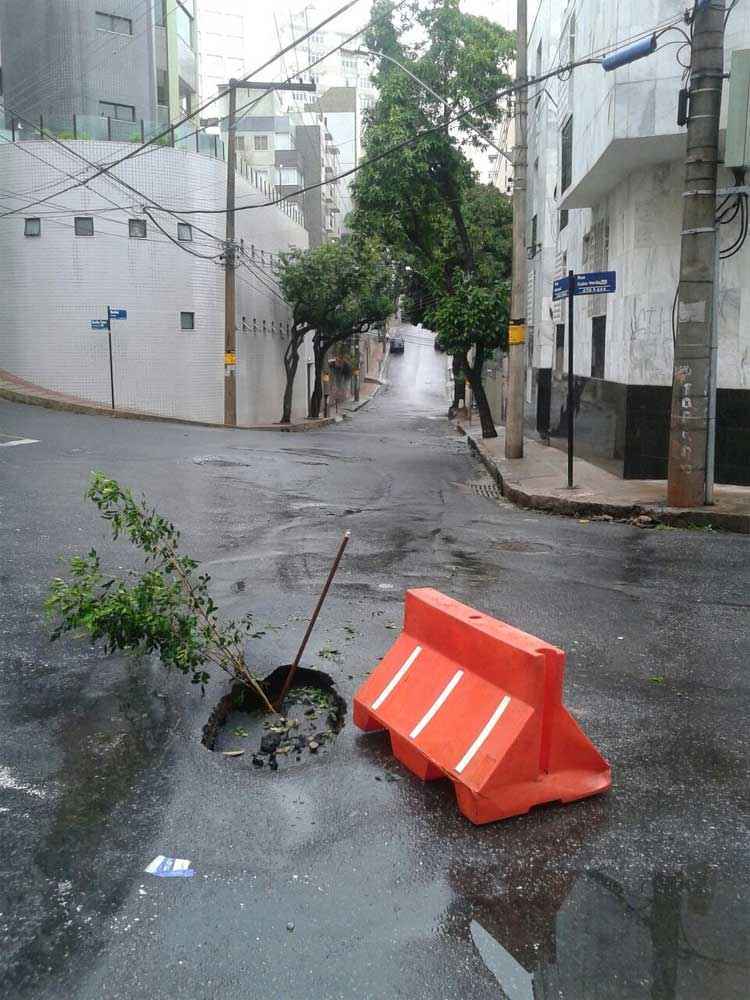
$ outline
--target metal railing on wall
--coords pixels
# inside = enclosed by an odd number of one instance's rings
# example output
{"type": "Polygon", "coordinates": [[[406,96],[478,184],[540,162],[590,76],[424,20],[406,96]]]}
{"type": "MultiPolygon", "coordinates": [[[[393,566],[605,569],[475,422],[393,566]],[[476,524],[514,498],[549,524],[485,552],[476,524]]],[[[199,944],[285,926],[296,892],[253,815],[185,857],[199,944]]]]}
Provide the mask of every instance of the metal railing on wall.
{"type": "MultiPolygon", "coordinates": [[[[140,119],[128,121],[105,116],[76,114],[66,117],[40,116],[38,125],[11,117],[8,128],[0,131],[4,140],[14,142],[49,140],[88,140],[141,143],[153,140],[155,145],[180,149],[224,161],[226,157],[225,145],[219,134],[210,134],[187,123],[170,127],[165,134],[165,122],[140,119]]],[[[277,196],[276,188],[242,158],[238,158],[237,172],[270,200],[277,196]]],[[[304,226],[303,213],[296,204],[284,201],[276,206],[300,226],[304,226]]]]}

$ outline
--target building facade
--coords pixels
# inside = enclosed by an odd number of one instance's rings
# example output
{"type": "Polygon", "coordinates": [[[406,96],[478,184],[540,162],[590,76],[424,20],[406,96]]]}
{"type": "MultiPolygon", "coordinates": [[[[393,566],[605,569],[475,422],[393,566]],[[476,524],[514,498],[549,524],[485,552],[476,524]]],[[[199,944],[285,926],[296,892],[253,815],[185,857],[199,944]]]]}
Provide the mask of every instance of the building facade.
{"type": "MultiPolygon", "coordinates": [[[[75,188],[40,206],[26,208],[29,189],[51,191],[65,186],[71,170],[81,165],[67,149],[48,141],[9,141],[0,144],[0,172],[5,190],[18,193],[3,203],[21,210],[0,219],[0,368],[41,386],[104,404],[111,402],[107,332],[91,328],[92,321],[106,319],[108,307],[127,309],[127,320],[112,322],[114,390],[116,406],[160,415],[218,423],[223,421],[224,391],[224,215],[180,215],[143,207],[156,204],[191,209],[223,209],[226,195],[226,164],[219,159],[178,148],[160,147],[119,165],[117,175],[140,192],[144,203],[134,205],[134,196],[105,177],[75,188]]],[[[237,271],[237,418],[240,425],[280,419],[284,383],[283,353],[287,343],[290,315],[275,279],[279,253],[294,245],[305,248],[308,239],[295,208],[275,206],[237,212],[237,239],[241,246],[237,271]]],[[[235,179],[238,205],[260,205],[268,200],[269,189],[244,166],[235,179]]],[[[111,160],[133,149],[124,143],[83,141],[65,144],[94,163],[111,160]]],[[[295,419],[307,416],[307,363],[312,360],[309,343],[302,352],[292,411],[295,419]]]]}
{"type": "MultiPolygon", "coordinates": [[[[583,65],[530,89],[528,109],[528,182],[527,421],[553,444],[563,444],[567,419],[567,303],[552,301],[553,280],[569,272],[614,270],[618,276],[616,293],[576,298],[574,356],[577,453],[633,478],[666,478],[673,356],[674,312],[679,271],[686,129],[677,125],[677,102],[685,68],[678,62],[680,36],[666,32],[652,55],[607,74],[598,63],[583,65]]],[[[750,472],[750,246],[744,244],[720,262],[718,312],[717,482],[749,484],[750,472]]],[[[533,77],[577,59],[596,57],[658,27],[679,26],[684,5],[677,0],[636,0],[626,5],[610,0],[542,0],[528,38],[528,68],[533,77]]],[[[732,50],[750,47],[750,12],[740,3],[731,12],[726,29],[726,70],[731,71],[732,50]]],[[[730,248],[738,235],[739,218],[720,227],[721,247],[730,248]]],[[[720,168],[719,188],[735,183],[731,171],[720,168]]]]}
{"type": "Polygon", "coordinates": [[[81,119],[81,131],[95,139],[102,134],[102,121],[113,120],[120,137],[135,122],[174,122],[197,106],[197,34],[194,0],[67,0],[50,4],[49,0],[5,0],[0,6],[0,43],[6,125],[16,118],[21,131],[42,121],[44,127],[55,129],[58,120],[68,121],[74,113],[81,119]]]}
{"type": "MultiPolygon", "coordinates": [[[[278,196],[286,198],[301,210],[309,237],[309,246],[315,246],[340,236],[347,189],[336,179],[342,171],[339,148],[328,126],[327,116],[314,104],[308,105],[309,110],[291,111],[287,99],[290,91],[276,90],[269,91],[266,84],[237,88],[237,117],[236,128],[238,157],[251,167],[278,196]]],[[[333,113],[337,128],[341,129],[342,114],[333,113]]],[[[217,103],[225,116],[227,97],[217,103]]],[[[222,134],[226,135],[226,118],[222,116],[222,134]]]]}

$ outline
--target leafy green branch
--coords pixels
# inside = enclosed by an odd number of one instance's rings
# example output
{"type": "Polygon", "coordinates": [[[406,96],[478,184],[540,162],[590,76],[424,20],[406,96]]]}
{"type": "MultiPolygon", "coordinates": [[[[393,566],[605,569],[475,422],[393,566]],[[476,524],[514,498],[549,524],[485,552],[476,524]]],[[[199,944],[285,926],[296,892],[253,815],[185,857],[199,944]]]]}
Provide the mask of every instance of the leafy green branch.
{"type": "Polygon", "coordinates": [[[250,613],[239,620],[222,620],[209,591],[210,575],[198,573],[199,564],[190,557],[179,553],[180,533],[172,523],[147,504],[145,497],[136,501],[131,491],[99,472],[92,472],[85,496],[97,506],[103,518],[110,522],[113,540],[125,535],[144,555],[145,571],[139,576],[131,573],[132,581],[105,574],[95,548],[70,560],[70,580],[54,579],[44,606],[48,617],[54,625],[51,635],[53,641],[70,632],[89,636],[95,642],[103,639],[106,652],[157,653],[165,666],[191,675],[191,681],[204,687],[210,676],[205,667],[211,663],[256,692],[270,712],[274,710],[261,685],[246,664],[244,652],[245,640],[258,636],[250,613]]]}

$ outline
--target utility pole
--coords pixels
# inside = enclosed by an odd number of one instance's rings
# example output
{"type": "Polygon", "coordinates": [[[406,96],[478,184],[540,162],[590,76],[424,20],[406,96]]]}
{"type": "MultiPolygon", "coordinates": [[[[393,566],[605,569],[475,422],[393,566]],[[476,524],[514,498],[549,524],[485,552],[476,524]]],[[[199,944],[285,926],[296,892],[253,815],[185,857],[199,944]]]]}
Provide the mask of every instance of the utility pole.
{"type": "Polygon", "coordinates": [[[527,0],[517,0],[517,42],[516,81],[519,86],[516,95],[515,133],[513,180],[513,248],[510,317],[508,336],[508,397],[506,417],[505,457],[510,459],[523,458],[524,393],[525,373],[525,319],[527,287],[526,222],[527,125],[527,0]]]}
{"type": "Polygon", "coordinates": [[[236,384],[236,294],[235,229],[236,147],[236,118],[237,82],[234,78],[228,83],[229,101],[229,110],[227,128],[226,224],[224,261],[225,271],[225,334],[224,357],[224,425],[234,427],[237,423],[236,384]]]}
{"type": "Polygon", "coordinates": [[[710,411],[712,346],[715,319],[714,300],[719,291],[715,286],[715,246],[717,238],[716,206],[719,118],[722,91],[725,0],[696,4],[694,14],[681,249],[676,340],[675,345],[670,428],[667,503],[672,506],[683,507],[699,506],[707,502],[708,470],[709,442],[714,429],[710,411]]]}
{"type": "Polygon", "coordinates": [[[112,323],[111,307],[107,306],[107,327],[108,339],[109,361],[110,382],[111,394],[111,407],[113,411],[115,408],[114,384],[113,367],[112,333],[111,321],[112,323]]]}

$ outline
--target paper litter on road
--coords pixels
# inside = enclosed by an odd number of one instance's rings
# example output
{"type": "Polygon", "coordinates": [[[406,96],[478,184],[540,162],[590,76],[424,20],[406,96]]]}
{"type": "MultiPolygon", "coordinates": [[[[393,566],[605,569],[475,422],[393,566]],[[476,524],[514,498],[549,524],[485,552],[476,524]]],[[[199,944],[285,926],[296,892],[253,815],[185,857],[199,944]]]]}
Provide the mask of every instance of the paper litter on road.
{"type": "Polygon", "coordinates": [[[170,858],[165,856],[159,855],[146,867],[145,871],[150,874],[161,877],[191,877],[195,874],[194,870],[190,868],[190,862],[188,859],[170,858]]]}

